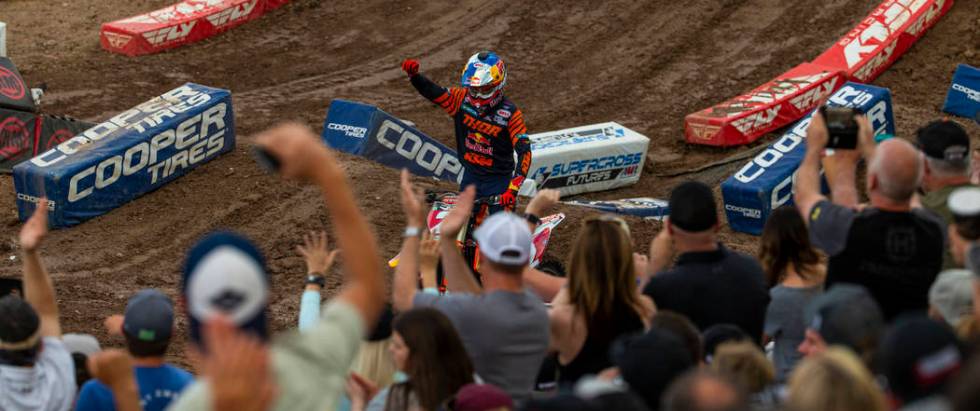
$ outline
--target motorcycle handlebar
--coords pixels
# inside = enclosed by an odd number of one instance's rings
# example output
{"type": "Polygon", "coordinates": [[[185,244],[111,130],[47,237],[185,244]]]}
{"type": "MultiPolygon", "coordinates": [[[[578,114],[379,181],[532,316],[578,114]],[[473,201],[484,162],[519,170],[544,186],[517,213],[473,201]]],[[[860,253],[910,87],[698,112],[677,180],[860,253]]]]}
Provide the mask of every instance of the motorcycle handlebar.
{"type": "MultiPolygon", "coordinates": [[[[455,192],[435,191],[426,191],[426,202],[431,203],[440,200],[444,197],[450,195],[459,195],[455,192]]],[[[476,198],[474,201],[474,205],[497,205],[501,204],[501,195],[494,195],[496,196],[491,196],[476,198]]]]}

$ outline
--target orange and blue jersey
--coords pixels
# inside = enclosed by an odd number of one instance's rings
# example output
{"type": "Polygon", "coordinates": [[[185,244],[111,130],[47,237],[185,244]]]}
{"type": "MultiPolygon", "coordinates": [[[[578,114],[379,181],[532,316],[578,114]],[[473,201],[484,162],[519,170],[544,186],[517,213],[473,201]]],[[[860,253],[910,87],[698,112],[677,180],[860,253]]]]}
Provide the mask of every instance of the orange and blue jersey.
{"type": "Polygon", "coordinates": [[[440,86],[420,74],[411,77],[411,83],[421,95],[438,105],[454,119],[457,154],[465,169],[464,185],[477,184],[477,197],[497,196],[510,189],[516,191],[527,176],[531,163],[531,151],[523,114],[510,100],[504,97],[496,104],[483,110],[478,110],[466,101],[466,89],[456,87],[447,89],[440,86]]]}

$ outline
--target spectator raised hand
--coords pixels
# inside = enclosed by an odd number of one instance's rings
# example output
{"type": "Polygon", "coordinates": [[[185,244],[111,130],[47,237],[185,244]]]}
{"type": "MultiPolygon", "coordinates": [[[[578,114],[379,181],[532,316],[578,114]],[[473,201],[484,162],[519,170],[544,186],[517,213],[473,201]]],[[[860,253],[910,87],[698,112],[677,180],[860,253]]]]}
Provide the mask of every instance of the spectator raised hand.
{"type": "Polygon", "coordinates": [[[137,411],[141,410],[138,387],[136,381],[131,357],[125,351],[117,349],[110,349],[92,355],[88,360],[89,373],[96,379],[110,388],[114,398],[115,409],[119,411],[137,411]]]}
{"type": "Polygon", "coordinates": [[[447,281],[447,288],[451,291],[456,292],[481,293],[482,289],[475,279],[471,269],[463,257],[457,244],[457,238],[459,233],[468,222],[472,215],[476,193],[476,187],[471,185],[461,192],[457,198],[454,208],[450,211],[439,225],[440,237],[440,249],[442,257],[443,268],[447,281]]]}
{"type": "Polygon", "coordinates": [[[110,336],[123,336],[123,330],[124,316],[119,314],[114,314],[109,316],[104,320],[103,324],[106,331],[110,336]]]}
{"type": "Polygon", "coordinates": [[[319,232],[312,232],[304,235],[304,245],[297,246],[298,253],[303,256],[307,269],[307,275],[305,289],[302,296],[298,327],[302,331],[315,325],[320,315],[321,298],[320,293],[325,285],[326,280],[325,276],[333,265],[340,250],[329,250],[326,231],[319,232]]]}
{"type": "MultiPolygon", "coordinates": [[[[425,209],[422,191],[411,183],[410,174],[407,170],[403,169],[400,176],[400,194],[401,202],[406,221],[406,228],[403,236],[404,238],[394,279],[392,300],[394,309],[398,311],[406,311],[412,307],[413,301],[418,289],[418,277],[420,270],[420,238],[423,232],[428,231],[425,221],[425,209]]],[[[432,282],[426,286],[435,286],[434,272],[432,282]]]]}
{"type": "Polygon", "coordinates": [[[326,173],[343,173],[336,161],[334,154],[329,150],[309,128],[297,123],[286,123],[267,130],[255,138],[255,143],[268,152],[278,160],[280,165],[279,171],[284,177],[304,181],[315,181],[326,173]]]}
{"type": "Polygon", "coordinates": [[[646,271],[643,279],[646,280],[669,267],[673,261],[675,251],[673,241],[672,234],[669,228],[669,216],[664,222],[662,228],[651,242],[649,250],[649,258],[646,267],[646,271]]]}
{"type": "Polygon", "coordinates": [[[455,241],[458,234],[467,223],[472,215],[472,211],[474,204],[476,191],[475,186],[469,186],[463,191],[458,196],[454,207],[446,216],[439,225],[439,229],[441,241],[446,244],[451,243],[455,248],[455,241]]]}
{"type": "Polygon", "coordinates": [[[383,290],[376,242],[363,216],[357,207],[343,171],[337,162],[335,156],[308,127],[295,123],[287,123],[269,129],[256,137],[255,143],[275,157],[281,165],[279,171],[285,177],[314,183],[321,188],[329,212],[334,222],[335,234],[340,249],[345,251],[345,266],[351,274],[347,289],[339,295],[361,310],[369,330],[383,307],[383,290]]]}
{"type": "Polygon", "coordinates": [[[271,374],[270,357],[267,347],[252,336],[238,331],[231,322],[221,316],[216,316],[206,326],[204,337],[208,347],[222,347],[211,351],[207,357],[204,364],[208,382],[211,387],[213,409],[217,411],[264,411],[269,410],[278,393],[271,374]]]}
{"type": "Polygon", "coordinates": [[[21,248],[26,252],[34,252],[39,248],[48,233],[48,203],[46,199],[42,198],[38,203],[33,214],[21,229],[19,237],[21,248]]]}
{"type": "Polygon", "coordinates": [[[439,241],[433,238],[427,229],[423,234],[419,252],[419,264],[423,287],[428,288],[437,286],[436,276],[439,260],[439,241]]]}
{"type": "Polygon", "coordinates": [[[532,199],[525,208],[525,213],[539,218],[542,217],[544,213],[546,213],[560,201],[560,191],[553,189],[543,189],[538,191],[536,195],[532,199]]]}
{"type": "Polygon", "coordinates": [[[49,275],[41,260],[38,251],[48,233],[48,202],[43,197],[38,203],[33,214],[24,225],[19,236],[23,254],[24,286],[25,299],[36,310],[40,320],[40,336],[61,337],[61,332],[58,307],[56,302],[54,288],[49,275]]]}
{"type": "Polygon", "coordinates": [[[340,251],[339,249],[330,250],[328,244],[327,234],[324,230],[317,233],[313,232],[309,233],[304,236],[304,245],[297,247],[298,253],[303,256],[307,267],[307,273],[311,275],[325,275],[328,273],[340,251]]]}
{"type": "MultiPolygon", "coordinates": [[[[258,371],[262,378],[244,380],[240,383],[259,388],[251,390],[252,403],[241,405],[247,409],[263,409],[262,403],[271,403],[276,411],[318,411],[336,408],[345,387],[348,371],[363,338],[377,321],[384,306],[385,294],[381,263],[375,239],[365,218],[358,208],[346,176],[333,154],[309,128],[294,123],[272,127],[255,138],[255,144],[276,161],[283,176],[316,185],[322,194],[333,231],[333,236],[344,257],[344,287],[323,309],[316,323],[302,333],[291,333],[271,343],[265,342],[268,334],[269,275],[259,248],[242,236],[226,232],[212,233],[201,240],[188,252],[182,287],[189,317],[190,334],[195,343],[205,349],[203,361],[207,363],[212,355],[236,351],[249,358],[245,363],[226,364],[233,369],[258,371]],[[250,343],[228,349],[220,338],[213,342],[202,341],[202,324],[208,324],[215,313],[221,313],[234,323],[235,328],[255,336],[274,353],[272,366],[261,352],[265,349],[250,343]],[[273,369],[275,388],[281,392],[275,401],[269,401],[267,368],[273,369]]],[[[214,408],[213,400],[225,397],[232,408],[238,405],[235,388],[222,386],[219,377],[208,383],[197,383],[184,391],[169,410],[180,411],[214,408]],[[226,389],[231,390],[228,396],[216,395],[226,389]]],[[[205,366],[205,370],[221,369],[205,366]]]]}
{"type": "Polygon", "coordinates": [[[414,186],[410,180],[410,174],[407,169],[402,169],[400,176],[400,189],[401,201],[406,220],[407,227],[417,227],[421,229],[425,227],[426,221],[427,208],[425,207],[424,194],[420,188],[414,186]]]}

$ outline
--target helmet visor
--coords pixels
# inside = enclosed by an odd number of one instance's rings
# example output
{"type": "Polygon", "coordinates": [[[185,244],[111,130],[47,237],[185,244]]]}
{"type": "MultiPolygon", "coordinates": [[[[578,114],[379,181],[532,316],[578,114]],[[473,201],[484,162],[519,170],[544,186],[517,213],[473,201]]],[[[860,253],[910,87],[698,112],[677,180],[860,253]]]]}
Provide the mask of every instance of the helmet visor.
{"type": "Polygon", "coordinates": [[[496,85],[489,84],[491,85],[479,86],[472,86],[468,87],[468,92],[470,96],[476,98],[485,99],[493,97],[494,93],[499,87],[496,85]]]}

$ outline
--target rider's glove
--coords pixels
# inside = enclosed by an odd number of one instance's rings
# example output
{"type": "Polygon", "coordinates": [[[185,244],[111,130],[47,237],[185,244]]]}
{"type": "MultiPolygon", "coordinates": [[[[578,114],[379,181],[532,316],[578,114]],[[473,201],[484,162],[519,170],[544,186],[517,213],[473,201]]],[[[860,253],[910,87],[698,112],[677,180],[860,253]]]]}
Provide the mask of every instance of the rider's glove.
{"type": "Polygon", "coordinates": [[[518,175],[510,181],[508,188],[505,192],[501,194],[500,199],[501,205],[511,208],[516,205],[516,198],[521,185],[524,180],[523,176],[518,175]]]}
{"type": "Polygon", "coordinates": [[[517,191],[509,189],[500,195],[500,202],[502,206],[509,207],[513,207],[516,203],[517,191]]]}
{"type": "Polygon", "coordinates": [[[402,70],[407,73],[408,77],[412,77],[418,74],[420,66],[418,60],[414,59],[407,59],[403,61],[401,66],[402,70]]]}

